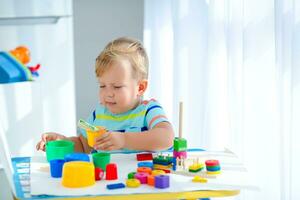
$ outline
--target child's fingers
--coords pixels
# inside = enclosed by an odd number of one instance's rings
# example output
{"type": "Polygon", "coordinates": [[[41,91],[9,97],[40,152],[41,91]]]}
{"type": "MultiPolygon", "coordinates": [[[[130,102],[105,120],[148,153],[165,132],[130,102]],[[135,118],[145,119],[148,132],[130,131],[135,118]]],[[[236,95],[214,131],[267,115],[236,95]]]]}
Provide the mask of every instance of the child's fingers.
{"type": "Polygon", "coordinates": [[[95,145],[94,148],[97,149],[104,150],[110,146],[113,145],[110,140],[103,142],[95,145]]]}
{"type": "Polygon", "coordinates": [[[105,133],[99,137],[98,137],[95,139],[96,143],[102,143],[107,141],[110,140],[110,132],[107,132],[105,133]]]}

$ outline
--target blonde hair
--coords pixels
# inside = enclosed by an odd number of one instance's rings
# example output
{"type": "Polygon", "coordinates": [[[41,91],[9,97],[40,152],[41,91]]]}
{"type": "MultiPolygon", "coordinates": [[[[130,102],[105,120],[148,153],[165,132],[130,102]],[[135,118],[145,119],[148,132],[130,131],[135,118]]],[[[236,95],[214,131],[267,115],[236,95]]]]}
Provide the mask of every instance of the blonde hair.
{"type": "Polygon", "coordinates": [[[141,42],[135,39],[124,37],[116,39],[107,44],[107,45],[97,58],[96,60],[95,71],[97,77],[100,77],[108,68],[113,61],[118,61],[123,59],[127,59],[130,63],[132,67],[133,71],[133,77],[139,80],[148,78],[148,67],[149,63],[148,58],[146,51],[141,42]]]}

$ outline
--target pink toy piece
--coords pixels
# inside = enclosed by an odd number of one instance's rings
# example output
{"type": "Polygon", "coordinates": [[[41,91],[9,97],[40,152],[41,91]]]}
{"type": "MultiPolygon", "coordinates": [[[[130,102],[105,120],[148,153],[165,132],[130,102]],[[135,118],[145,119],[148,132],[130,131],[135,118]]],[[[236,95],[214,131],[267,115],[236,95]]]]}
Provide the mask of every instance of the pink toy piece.
{"type": "Polygon", "coordinates": [[[149,174],[148,174],[144,172],[137,172],[134,176],[135,178],[139,180],[141,184],[147,184],[147,178],[149,174]]]}
{"type": "Polygon", "coordinates": [[[107,165],[106,168],[106,180],[114,180],[118,179],[117,166],[115,163],[111,163],[107,165]]]}
{"type": "Polygon", "coordinates": [[[179,151],[173,151],[173,157],[178,158],[187,158],[187,152],[185,151],[177,152],[179,151]]]}
{"type": "Polygon", "coordinates": [[[95,170],[95,180],[97,181],[103,179],[104,175],[104,171],[100,168],[96,167],[95,170]]]}

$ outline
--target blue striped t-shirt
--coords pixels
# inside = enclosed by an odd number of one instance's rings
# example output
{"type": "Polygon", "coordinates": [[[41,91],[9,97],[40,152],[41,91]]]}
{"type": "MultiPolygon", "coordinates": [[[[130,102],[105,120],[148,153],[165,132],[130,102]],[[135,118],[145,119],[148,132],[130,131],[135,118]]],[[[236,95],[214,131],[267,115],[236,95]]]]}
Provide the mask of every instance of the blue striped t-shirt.
{"type": "MultiPolygon", "coordinates": [[[[127,112],[119,114],[114,114],[110,112],[107,108],[100,104],[97,105],[95,110],[91,113],[87,120],[87,122],[93,125],[97,126],[101,126],[105,127],[108,131],[127,132],[139,132],[146,131],[153,128],[157,124],[161,122],[168,122],[168,120],[163,109],[159,103],[156,100],[152,99],[150,100],[146,100],[142,101],[140,105],[138,105],[135,109],[127,111],[127,112]]],[[[87,138],[85,130],[81,130],[82,135],[87,138]]]]}

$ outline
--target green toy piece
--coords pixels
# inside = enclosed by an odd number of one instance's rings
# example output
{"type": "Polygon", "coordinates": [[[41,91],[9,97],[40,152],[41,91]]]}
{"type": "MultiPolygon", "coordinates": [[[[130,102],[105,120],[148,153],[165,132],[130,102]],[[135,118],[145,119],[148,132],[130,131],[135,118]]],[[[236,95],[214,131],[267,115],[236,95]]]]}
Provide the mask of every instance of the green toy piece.
{"type": "Polygon", "coordinates": [[[178,152],[185,151],[187,150],[187,143],[186,139],[182,138],[177,138],[177,136],[174,140],[174,150],[178,152]]]}

